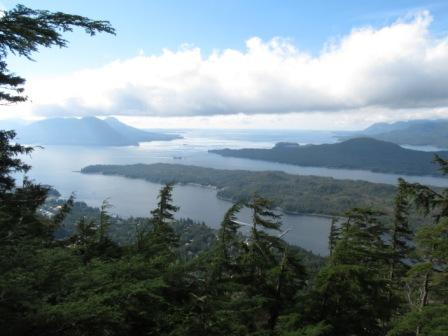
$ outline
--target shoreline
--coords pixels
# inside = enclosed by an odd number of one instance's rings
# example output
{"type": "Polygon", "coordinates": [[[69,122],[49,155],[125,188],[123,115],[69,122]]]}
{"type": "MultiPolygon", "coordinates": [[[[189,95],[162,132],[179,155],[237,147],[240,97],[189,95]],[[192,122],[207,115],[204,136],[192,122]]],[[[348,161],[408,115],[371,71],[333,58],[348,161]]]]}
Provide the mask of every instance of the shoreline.
{"type": "MultiPolygon", "coordinates": [[[[208,189],[216,191],[215,197],[220,200],[228,202],[233,204],[237,201],[219,195],[219,191],[223,189],[216,186],[210,185],[204,185],[197,183],[190,182],[186,183],[176,182],[175,185],[187,186],[191,186],[201,188],[208,189]]],[[[286,215],[295,216],[305,216],[323,218],[331,219],[339,215],[326,214],[322,213],[311,213],[291,211],[285,210],[280,207],[276,207],[274,210],[282,213],[286,215]]],[[[105,174],[101,172],[91,173],[86,173],[81,171],[74,171],[82,174],[89,175],[115,176],[117,176],[137,180],[141,180],[153,183],[162,185],[162,182],[148,179],[146,178],[136,178],[123,175],[113,174],[105,174]]]]}
{"type": "MultiPolygon", "coordinates": [[[[425,174],[419,175],[411,174],[408,172],[390,171],[366,169],[352,167],[346,166],[339,166],[323,165],[321,166],[297,164],[279,161],[271,160],[265,160],[239,156],[224,155],[218,152],[218,150],[209,150],[208,153],[215,154],[224,158],[229,157],[227,158],[242,159],[267,163],[272,163],[285,165],[289,165],[294,167],[309,168],[320,168],[329,169],[342,170],[363,171],[378,174],[382,174],[397,175],[398,177],[404,178],[408,177],[412,178],[427,177],[438,178],[442,178],[445,176],[442,174],[425,174]]],[[[384,184],[389,184],[388,182],[384,184]]]]}

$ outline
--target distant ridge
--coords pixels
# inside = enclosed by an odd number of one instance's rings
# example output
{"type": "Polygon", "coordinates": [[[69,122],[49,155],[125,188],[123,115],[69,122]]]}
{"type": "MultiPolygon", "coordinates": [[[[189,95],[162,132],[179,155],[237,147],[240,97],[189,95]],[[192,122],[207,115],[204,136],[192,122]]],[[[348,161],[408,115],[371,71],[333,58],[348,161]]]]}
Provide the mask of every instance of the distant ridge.
{"type": "Polygon", "coordinates": [[[54,118],[38,121],[18,129],[18,138],[20,142],[28,144],[53,145],[74,145],[97,146],[135,146],[140,142],[161,140],[165,141],[179,138],[179,136],[162,133],[149,132],[138,129],[125,124],[114,118],[108,118],[104,120],[94,117],[85,117],[80,119],[74,118],[54,118]]]}
{"type": "Polygon", "coordinates": [[[147,131],[135,128],[121,122],[117,118],[109,117],[104,120],[107,124],[122,135],[126,136],[126,137],[134,139],[140,142],[159,140],[172,140],[181,137],[179,136],[169,134],[154,132],[147,131]]]}
{"type": "MultiPolygon", "coordinates": [[[[389,142],[368,138],[355,138],[338,143],[332,144],[296,146],[289,144],[278,144],[270,149],[243,149],[235,150],[229,149],[213,150],[209,151],[222,156],[243,158],[277,162],[303,166],[309,166],[354,169],[368,170],[376,172],[392,173],[412,175],[440,175],[438,167],[432,163],[434,157],[434,153],[412,150],[403,148],[398,145],[389,142]]],[[[448,151],[436,152],[444,158],[448,158],[448,151]]]]}
{"type": "Polygon", "coordinates": [[[402,145],[427,146],[433,146],[441,148],[448,148],[448,119],[438,119],[436,120],[418,120],[404,121],[392,123],[376,123],[362,131],[340,137],[341,139],[345,139],[362,136],[368,136],[377,139],[391,142],[402,145]]]}

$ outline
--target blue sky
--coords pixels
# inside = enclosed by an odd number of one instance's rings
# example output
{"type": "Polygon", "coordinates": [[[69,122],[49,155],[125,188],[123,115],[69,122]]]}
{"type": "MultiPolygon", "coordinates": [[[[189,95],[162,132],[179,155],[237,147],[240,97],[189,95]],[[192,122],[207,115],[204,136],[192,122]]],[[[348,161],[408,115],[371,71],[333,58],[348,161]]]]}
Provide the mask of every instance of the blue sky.
{"type": "MultiPolygon", "coordinates": [[[[349,38],[354,30],[367,27],[375,31],[392,26],[399,20],[412,21],[414,15],[427,11],[432,19],[423,29],[428,29],[433,41],[446,38],[448,30],[448,1],[385,0],[381,1],[303,1],[229,0],[225,1],[187,0],[183,1],[163,0],[146,1],[142,0],[117,1],[113,0],[78,1],[57,1],[41,0],[20,2],[29,7],[84,15],[92,18],[109,20],[118,32],[116,36],[101,35],[91,38],[79,31],[66,35],[70,43],[67,49],[42,50],[35,57],[36,63],[13,57],[9,59],[11,69],[33,81],[43,77],[68,76],[77,71],[100,68],[118,60],[126,61],[142,54],[148,57],[162,55],[164,48],[175,52],[183,48],[199,48],[201,57],[205,60],[216,51],[232,50],[244,52],[249,49],[247,41],[255,36],[266,44],[277,36],[308,57],[318,59],[329,43],[349,38]]],[[[233,125],[244,119],[246,124],[251,122],[247,115],[258,115],[253,110],[247,112],[243,107],[225,102],[222,107],[211,106],[204,103],[208,110],[218,111],[213,113],[194,112],[184,115],[168,112],[166,116],[161,112],[148,112],[148,117],[157,118],[172,117],[175,125],[196,118],[215,117],[215,115],[226,115],[239,114],[233,125]],[[225,110],[229,105],[235,112],[225,110]]],[[[378,105],[390,110],[407,110],[399,115],[380,113],[384,120],[408,118],[424,113],[421,108],[439,108],[444,108],[444,104],[423,103],[419,102],[412,106],[402,106],[398,103],[383,102],[377,103],[373,98],[374,103],[341,105],[340,111],[348,108],[368,109],[378,105]]],[[[284,115],[293,112],[304,113],[311,109],[316,119],[316,112],[326,114],[328,106],[315,106],[311,103],[305,106],[280,106],[282,125],[289,123],[284,115]]],[[[132,121],[145,116],[142,111],[122,115],[132,121]]],[[[0,0],[1,7],[9,9],[16,5],[15,1],[0,0]]],[[[276,119],[275,105],[270,111],[262,111],[263,116],[272,115],[276,119]]],[[[137,101],[130,110],[135,110],[135,106],[151,109],[137,101]]],[[[287,90],[275,97],[285,97],[287,90]]],[[[194,100],[189,106],[203,103],[194,100]]],[[[334,115],[323,128],[328,128],[334,115]]],[[[135,96],[126,100],[135,102],[135,96]]],[[[346,115],[344,120],[349,120],[351,115],[346,115]]],[[[354,124],[358,120],[353,113],[354,124]]],[[[152,88],[158,85],[151,83],[152,88]]]]}
{"type": "MultiPolygon", "coordinates": [[[[264,0],[134,0],[127,1],[119,0],[84,0],[68,1],[41,0],[19,2],[29,7],[78,14],[93,18],[110,20],[118,34],[114,37],[102,35],[92,39],[80,32],[66,35],[70,42],[70,48],[63,50],[43,50],[35,58],[39,65],[23,60],[14,59],[12,65],[20,68],[21,73],[30,74],[66,73],[81,68],[101,65],[114,59],[132,57],[142,51],[146,54],[159,54],[163,48],[174,49],[185,43],[200,47],[206,54],[214,49],[243,49],[245,40],[256,35],[264,40],[278,36],[291,39],[300,48],[315,54],[319,52],[327,41],[349,33],[355,27],[368,25],[379,27],[391,23],[399,17],[423,9],[430,10],[435,22],[430,29],[436,34],[445,33],[448,28],[448,1],[396,0],[379,0],[375,1],[361,0],[284,0],[280,1],[264,0]]],[[[0,4],[7,9],[15,6],[18,2],[2,0],[0,4]]]]}

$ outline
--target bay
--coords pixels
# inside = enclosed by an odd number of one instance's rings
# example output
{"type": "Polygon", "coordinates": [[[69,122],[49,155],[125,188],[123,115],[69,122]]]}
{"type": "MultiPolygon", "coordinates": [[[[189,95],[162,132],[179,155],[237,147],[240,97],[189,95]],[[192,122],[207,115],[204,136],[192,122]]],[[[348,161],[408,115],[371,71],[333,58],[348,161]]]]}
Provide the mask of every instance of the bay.
{"type": "MultiPolygon", "coordinates": [[[[183,135],[183,139],[166,142],[157,142],[143,143],[136,147],[93,147],[71,146],[47,146],[34,152],[32,156],[26,159],[33,167],[29,175],[37,182],[53,186],[66,198],[74,191],[78,200],[83,201],[92,206],[99,206],[103,200],[108,198],[114,207],[111,212],[124,217],[133,216],[147,216],[156,203],[156,197],[161,185],[144,181],[114,176],[86,175],[79,173],[80,169],[90,164],[115,164],[152,163],[160,162],[193,165],[222,169],[240,169],[257,171],[264,170],[276,170],[294,174],[325,176],[343,179],[355,179],[394,184],[399,176],[394,174],[385,174],[366,171],[315,167],[305,167],[236,158],[226,158],[207,152],[211,149],[224,148],[269,148],[279,141],[293,141],[303,144],[312,143],[317,144],[335,142],[331,132],[270,131],[224,130],[178,130],[177,133],[183,135]]],[[[174,187],[174,201],[181,208],[177,216],[205,222],[209,226],[217,228],[224,213],[232,203],[216,198],[216,190],[199,186],[186,185],[174,187]]],[[[289,230],[285,238],[290,242],[324,256],[328,252],[327,241],[330,220],[325,217],[292,215],[283,214],[283,230],[289,230]]],[[[404,176],[408,181],[440,186],[448,186],[448,179],[434,177],[404,176]]],[[[241,216],[241,221],[249,221],[249,214],[244,210],[241,216]]]]}

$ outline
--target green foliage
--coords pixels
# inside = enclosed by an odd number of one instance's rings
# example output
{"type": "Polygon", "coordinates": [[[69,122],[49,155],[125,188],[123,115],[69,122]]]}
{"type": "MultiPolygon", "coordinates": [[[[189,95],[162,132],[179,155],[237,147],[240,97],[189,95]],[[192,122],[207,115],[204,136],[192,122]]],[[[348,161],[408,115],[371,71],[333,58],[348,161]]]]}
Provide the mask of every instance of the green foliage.
{"type": "Polygon", "coordinates": [[[408,267],[403,261],[408,256],[409,256],[413,248],[410,244],[413,239],[413,233],[410,227],[409,221],[410,201],[407,192],[407,186],[405,181],[400,178],[398,190],[395,198],[394,215],[392,226],[391,238],[391,253],[393,254],[390,265],[389,276],[389,280],[394,284],[396,275],[402,276],[408,267]]]}
{"type": "Polygon", "coordinates": [[[310,325],[295,331],[286,331],[280,334],[283,336],[320,336],[331,335],[331,332],[332,328],[328,325],[323,322],[319,322],[318,324],[314,325],[310,325]]]}
{"type": "Polygon", "coordinates": [[[75,198],[74,194],[72,194],[67,201],[66,201],[62,204],[58,210],[58,212],[54,215],[53,220],[53,225],[58,229],[66,217],[70,212],[73,206],[74,206],[75,198]]]}
{"type": "Polygon", "coordinates": [[[147,236],[147,253],[158,255],[163,255],[174,261],[175,259],[176,248],[178,247],[179,238],[175,233],[171,226],[174,221],[174,214],[179,208],[173,205],[172,195],[173,185],[171,184],[167,184],[163,187],[162,187],[158,196],[158,203],[155,209],[150,212],[152,216],[149,220],[152,225],[152,229],[147,236]]]}
{"type": "MultiPolygon", "coordinates": [[[[446,333],[448,329],[448,321],[446,317],[446,299],[448,292],[448,212],[447,189],[440,192],[419,184],[408,184],[402,183],[407,192],[414,200],[416,206],[426,214],[432,213],[434,222],[419,229],[415,237],[415,252],[412,256],[413,262],[409,270],[404,278],[406,297],[410,308],[405,315],[397,319],[394,326],[388,335],[441,335],[446,333]]],[[[442,171],[446,174],[447,161],[437,156],[436,160],[440,165],[442,171]]]]}
{"type": "Polygon", "coordinates": [[[387,333],[387,336],[411,336],[416,335],[416,331],[418,328],[420,336],[442,336],[448,334],[448,305],[444,304],[445,305],[434,305],[425,307],[420,311],[415,310],[408,314],[403,318],[399,320],[395,326],[387,333]]]}
{"type": "Polygon", "coordinates": [[[344,219],[340,226],[341,232],[331,257],[331,262],[335,264],[360,264],[373,269],[377,269],[382,268],[390,257],[390,253],[383,237],[386,231],[385,224],[380,220],[383,213],[375,211],[371,209],[359,208],[355,208],[344,213],[344,219]]]}
{"type": "Polygon", "coordinates": [[[344,265],[332,265],[325,268],[319,273],[313,289],[308,295],[308,299],[304,308],[305,321],[312,324],[324,321],[326,325],[331,326],[332,335],[381,335],[381,320],[387,320],[390,316],[386,282],[378,277],[377,272],[361,265],[344,265]]]}
{"type": "Polygon", "coordinates": [[[384,322],[390,319],[394,311],[398,306],[398,300],[389,290],[389,282],[386,275],[391,258],[390,251],[384,240],[386,229],[381,219],[383,214],[371,209],[356,208],[346,212],[339,222],[333,224],[333,249],[328,265],[318,274],[313,287],[306,296],[305,305],[301,308],[305,321],[314,324],[325,322],[325,326],[331,328],[331,335],[380,335],[384,330],[384,322]]]}
{"type": "Polygon", "coordinates": [[[19,155],[30,155],[34,148],[27,146],[23,146],[19,144],[12,142],[17,134],[13,131],[1,131],[0,134],[0,196],[5,197],[4,193],[12,190],[16,184],[12,175],[16,173],[27,173],[31,167],[18,158],[19,155]]]}
{"type": "Polygon", "coordinates": [[[242,207],[242,203],[235,203],[225,214],[218,233],[214,254],[212,272],[212,281],[222,281],[227,276],[231,276],[239,271],[238,259],[241,257],[243,245],[243,237],[237,233],[241,225],[237,220],[237,215],[242,207]]]}

